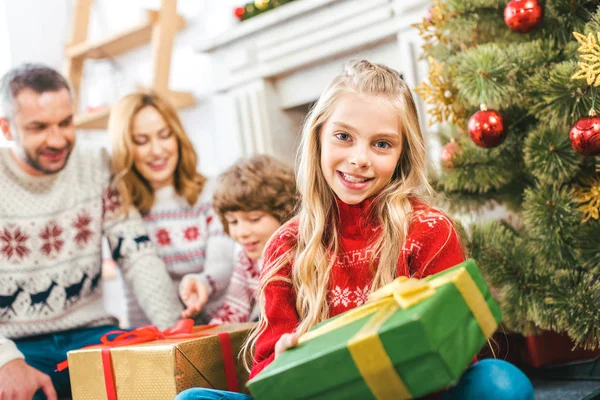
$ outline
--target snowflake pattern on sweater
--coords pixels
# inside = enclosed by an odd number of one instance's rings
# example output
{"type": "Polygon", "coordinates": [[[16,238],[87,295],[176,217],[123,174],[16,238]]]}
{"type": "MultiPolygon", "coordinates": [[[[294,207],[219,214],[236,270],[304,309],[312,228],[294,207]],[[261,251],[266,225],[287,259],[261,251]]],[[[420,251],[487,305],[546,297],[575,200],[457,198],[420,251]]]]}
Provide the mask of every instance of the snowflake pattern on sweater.
{"type": "Polygon", "coordinates": [[[85,327],[116,323],[116,319],[105,312],[100,282],[102,236],[107,237],[113,250],[122,261],[124,275],[136,282],[136,295],[156,325],[165,328],[175,323],[181,308],[175,292],[169,286],[169,279],[151,244],[144,242],[145,229],[138,213],[130,213],[128,218],[118,212],[118,194],[110,186],[111,176],[107,151],[75,146],[65,168],[54,175],[32,176],[25,174],[14,159],[10,149],[0,149],[0,191],[2,198],[0,205],[0,366],[9,361],[22,356],[9,338],[14,339],[85,327]]]}
{"type": "MultiPolygon", "coordinates": [[[[209,288],[209,299],[198,321],[205,322],[210,319],[221,306],[231,277],[234,263],[234,252],[235,242],[224,233],[221,223],[212,206],[212,198],[216,182],[209,178],[195,204],[191,207],[185,198],[178,195],[171,185],[155,192],[155,202],[149,212],[142,216],[149,234],[149,239],[155,243],[158,255],[162,258],[175,288],[178,288],[185,275],[192,274],[209,288]]],[[[131,327],[147,325],[149,321],[133,294],[133,285],[125,283],[125,289],[128,320],[131,327]]]]}
{"type": "MultiPolygon", "coordinates": [[[[376,222],[368,220],[370,200],[357,205],[348,205],[338,200],[341,225],[339,229],[340,249],[335,258],[328,284],[328,294],[329,316],[333,317],[365,303],[370,292],[373,275],[369,264],[372,256],[373,235],[380,231],[376,222]]],[[[450,219],[438,210],[413,202],[414,211],[406,238],[401,250],[397,266],[397,276],[412,276],[420,278],[443,271],[465,260],[458,236],[450,219]]],[[[266,316],[269,323],[268,328],[260,335],[256,343],[254,364],[251,373],[252,378],[273,360],[275,344],[283,334],[293,332],[299,324],[299,317],[296,311],[296,294],[291,284],[281,280],[275,280],[268,284],[264,291],[266,316]]],[[[276,232],[265,252],[265,265],[262,272],[269,270],[271,260],[276,260],[289,249],[293,247],[298,235],[298,219],[292,219],[276,232]]],[[[289,281],[292,265],[288,263],[275,274],[289,281]]]]}
{"type": "MultiPolygon", "coordinates": [[[[338,314],[344,308],[350,309],[362,305],[367,301],[370,290],[369,285],[346,287],[335,285],[329,292],[329,302],[334,308],[338,308],[338,314]]],[[[342,251],[336,264],[336,268],[359,268],[367,264],[372,256],[372,249],[367,248],[347,252],[342,251]]],[[[447,217],[436,210],[430,210],[416,215],[415,215],[413,223],[421,226],[425,226],[429,229],[435,229],[437,224],[444,224],[447,226],[452,223],[447,217]]],[[[406,240],[401,250],[402,257],[418,257],[423,245],[422,241],[410,235],[406,240]]]]}

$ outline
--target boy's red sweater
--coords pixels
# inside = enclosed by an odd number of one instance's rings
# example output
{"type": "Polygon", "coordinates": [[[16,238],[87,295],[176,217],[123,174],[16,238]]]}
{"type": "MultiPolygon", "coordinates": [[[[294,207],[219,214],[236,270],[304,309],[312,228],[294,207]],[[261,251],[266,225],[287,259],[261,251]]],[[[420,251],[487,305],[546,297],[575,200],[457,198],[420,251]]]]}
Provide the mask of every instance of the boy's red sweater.
{"type": "MultiPolygon", "coordinates": [[[[380,231],[377,221],[369,221],[368,212],[371,202],[366,200],[357,205],[348,205],[338,200],[341,225],[340,229],[341,248],[337,255],[328,285],[329,289],[328,298],[331,318],[362,304],[367,300],[373,277],[369,264],[373,239],[380,231]]],[[[464,257],[458,237],[451,221],[442,212],[413,202],[414,214],[398,261],[397,276],[411,276],[419,278],[437,273],[464,261],[464,257]]],[[[293,332],[299,324],[299,317],[296,311],[296,293],[291,284],[280,281],[273,281],[265,289],[265,303],[268,326],[256,342],[255,358],[250,377],[255,376],[273,360],[275,344],[283,334],[293,332]]],[[[265,261],[262,273],[268,270],[275,259],[289,249],[293,247],[297,240],[298,230],[298,219],[293,219],[278,230],[265,251],[265,261]]],[[[292,265],[288,264],[276,274],[290,278],[292,265]]]]}

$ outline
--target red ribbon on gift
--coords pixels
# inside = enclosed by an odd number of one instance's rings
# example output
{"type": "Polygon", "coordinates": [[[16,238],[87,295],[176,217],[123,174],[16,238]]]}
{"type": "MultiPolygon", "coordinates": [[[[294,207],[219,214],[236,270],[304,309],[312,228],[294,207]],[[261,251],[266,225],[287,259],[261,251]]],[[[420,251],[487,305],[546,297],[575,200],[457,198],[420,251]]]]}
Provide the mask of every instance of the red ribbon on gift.
{"type": "MultiPolygon", "coordinates": [[[[217,326],[216,324],[197,327],[194,331],[194,321],[191,319],[182,319],[174,326],[163,331],[152,325],[145,326],[129,331],[117,330],[111,331],[103,335],[100,340],[100,344],[83,347],[86,348],[102,348],[101,354],[105,385],[107,393],[108,400],[117,400],[116,390],[111,358],[110,349],[164,339],[176,339],[195,338],[215,335],[203,331],[217,326]],[[118,336],[110,338],[114,335],[118,336]]],[[[219,337],[224,364],[228,391],[239,392],[239,387],[230,337],[228,332],[214,333],[219,337]]],[[[68,368],[68,359],[56,365],[58,373],[68,368]]]]}

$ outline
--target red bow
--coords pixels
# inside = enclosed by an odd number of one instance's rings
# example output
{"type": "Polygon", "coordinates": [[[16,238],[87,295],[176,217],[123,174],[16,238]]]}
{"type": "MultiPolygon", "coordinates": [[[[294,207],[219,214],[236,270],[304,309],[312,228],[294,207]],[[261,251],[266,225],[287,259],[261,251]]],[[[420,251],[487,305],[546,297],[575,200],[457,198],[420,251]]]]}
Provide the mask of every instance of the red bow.
{"type": "MultiPolygon", "coordinates": [[[[181,320],[174,326],[161,332],[156,326],[150,325],[141,327],[130,331],[120,330],[111,331],[103,335],[100,339],[100,344],[93,345],[82,347],[85,348],[113,348],[126,346],[143,343],[155,340],[166,339],[174,339],[193,338],[205,336],[208,334],[200,332],[217,326],[216,324],[197,327],[194,331],[194,321],[190,318],[181,320]],[[114,335],[118,336],[110,338],[114,335]]],[[[68,359],[57,365],[57,372],[62,371],[68,367],[68,359]]]]}

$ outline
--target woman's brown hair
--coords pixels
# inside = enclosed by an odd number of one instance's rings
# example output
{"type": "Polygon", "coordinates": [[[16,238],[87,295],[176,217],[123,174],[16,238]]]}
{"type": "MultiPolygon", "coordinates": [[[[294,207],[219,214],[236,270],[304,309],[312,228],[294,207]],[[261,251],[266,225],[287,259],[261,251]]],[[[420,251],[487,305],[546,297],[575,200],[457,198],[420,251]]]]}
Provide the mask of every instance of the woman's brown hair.
{"type": "Polygon", "coordinates": [[[178,162],[174,174],[174,186],[176,193],[185,198],[191,206],[195,203],[205,184],[206,178],[197,171],[197,154],[183,127],[175,109],[168,101],[156,93],[152,92],[141,92],[125,96],[118,103],[113,106],[109,119],[108,126],[112,147],[112,165],[115,176],[115,183],[120,194],[121,204],[121,211],[126,212],[133,206],[142,213],[149,212],[154,202],[154,192],[148,181],[135,168],[133,162],[133,149],[135,145],[132,131],[134,118],[140,110],[146,107],[154,107],[162,116],[177,139],[178,145],[178,162]]]}

